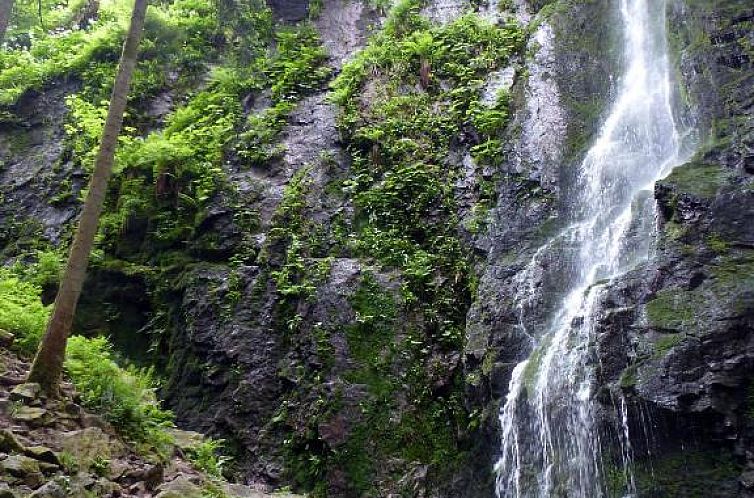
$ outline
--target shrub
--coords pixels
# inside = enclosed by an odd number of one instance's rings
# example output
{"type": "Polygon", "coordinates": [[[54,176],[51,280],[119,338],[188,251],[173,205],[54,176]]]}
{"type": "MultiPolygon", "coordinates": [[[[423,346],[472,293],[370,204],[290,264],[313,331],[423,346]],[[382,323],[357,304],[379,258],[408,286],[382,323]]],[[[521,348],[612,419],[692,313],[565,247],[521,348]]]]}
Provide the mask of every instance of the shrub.
{"type": "Polygon", "coordinates": [[[187,454],[188,458],[195,467],[213,477],[221,478],[225,469],[227,464],[231,461],[231,458],[221,454],[225,441],[221,439],[219,440],[209,438],[196,446],[187,450],[187,454]]]}
{"type": "MultiPolygon", "coordinates": [[[[172,425],[173,416],[171,412],[161,409],[155,394],[156,383],[151,369],[122,368],[115,361],[111,346],[105,337],[89,338],[74,336],[68,340],[65,369],[80,394],[85,407],[99,414],[119,431],[123,437],[135,443],[144,451],[154,451],[165,457],[172,439],[164,428],[172,425]]],[[[43,334],[51,307],[43,306],[39,297],[42,289],[36,284],[23,280],[7,269],[0,269],[0,328],[10,331],[16,335],[15,347],[21,354],[30,355],[34,353],[43,334]]]]}
{"type": "Polygon", "coordinates": [[[126,438],[140,445],[146,450],[154,450],[165,457],[172,439],[164,429],[172,425],[173,416],[172,412],[161,409],[154,392],[156,386],[151,369],[121,368],[114,360],[111,346],[107,340],[101,337],[89,339],[79,336],[74,336],[69,339],[66,358],[65,368],[75,386],[81,395],[83,405],[101,415],[116,428],[126,438]]]}
{"type": "Polygon", "coordinates": [[[22,354],[33,354],[43,333],[49,313],[49,307],[44,306],[38,298],[41,291],[40,286],[22,280],[18,277],[13,275],[7,270],[0,269],[0,328],[8,331],[16,335],[15,346],[22,354]]]}

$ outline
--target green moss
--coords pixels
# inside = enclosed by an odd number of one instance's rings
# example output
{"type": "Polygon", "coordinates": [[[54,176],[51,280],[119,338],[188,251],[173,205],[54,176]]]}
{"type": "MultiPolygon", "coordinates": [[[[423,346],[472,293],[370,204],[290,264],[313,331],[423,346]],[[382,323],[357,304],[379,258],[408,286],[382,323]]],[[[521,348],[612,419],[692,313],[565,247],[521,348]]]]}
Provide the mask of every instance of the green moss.
{"type": "Polygon", "coordinates": [[[633,364],[624,369],[620,377],[619,384],[623,389],[629,389],[635,387],[637,383],[638,379],[638,374],[639,364],[633,364]]]}
{"type": "Polygon", "coordinates": [[[726,169],[719,165],[705,163],[698,161],[693,161],[677,167],[661,182],[671,185],[678,193],[685,193],[702,198],[711,198],[726,184],[730,174],[726,169]]]}
{"type": "Polygon", "coordinates": [[[654,346],[655,351],[654,356],[657,357],[662,357],[664,356],[677,345],[681,343],[686,337],[684,333],[676,333],[672,334],[665,334],[661,336],[655,341],[654,346]]]}
{"type": "Polygon", "coordinates": [[[665,235],[671,240],[677,240],[681,239],[688,233],[688,229],[685,225],[672,221],[668,221],[663,227],[665,235]]]}
{"type": "Polygon", "coordinates": [[[543,342],[539,344],[531,354],[523,373],[523,381],[525,386],[532,392],[538,379],[539,370],[543,359],[547,352],[551,340],[551,336],[546,336],[543,342]]]}
{"type": "Polygon", "coordinates": [[[682,330],[693,325],[696,308],[696,294],[673,289],[660,291],[655,298],[647,303],[646,308],[647,317],[652,326],[664,330],[682,330]]]}
{"type": "Polygon", "coordinates": [[[741,284],[746,285],[754,279],[754,251],[746,250],[735,253],[730,253],[718,259],[712,269],[712,274],[720,284],[728,287],[733,286],[737,286],[741,284]]]}
{"type": "Polygon", "coordinates": [[[715,252],[719,254],[723,254],[729,251],[731,244],[716,233],[712,233],[706,237],[706,243],[709,248],[715,252]]]}
{"type": "Polygon", "coordinates": [[[754,251],[747,250],[733,254],[729,253],[724,257],[720,258],[717,265],[713,266],[712,273],[714,277],[713,290],[715,294],[724,300],[734,314],[743,315],[750,313],[754,310],[754,295],[750,292],[754,285],[754,251]]]}
{"type": "Polygon", "coordinates": [[[737,477],[741,471],[741,467],[725,447],[700,449],[690,448],[670,454],[654,456],[650,462],[636,464],[635,475],[639,496],[661,496],[671,498],[707,498],[733,496],[738,488],[737,477]]]}
{"type": "Polygon", "coordinates": [[[346,378],[352,382],[366,385],[373,395],[379,398],[388,397],[394,388],[391,371],[394,347],[396,308],[395,298],[383,289],[371,274],[366,274],[356,292],[351,299],[352,308],[356,314],[355,323],[347,327],[346,332],[350,355],[360,367],[346,374],[346,378]]]}

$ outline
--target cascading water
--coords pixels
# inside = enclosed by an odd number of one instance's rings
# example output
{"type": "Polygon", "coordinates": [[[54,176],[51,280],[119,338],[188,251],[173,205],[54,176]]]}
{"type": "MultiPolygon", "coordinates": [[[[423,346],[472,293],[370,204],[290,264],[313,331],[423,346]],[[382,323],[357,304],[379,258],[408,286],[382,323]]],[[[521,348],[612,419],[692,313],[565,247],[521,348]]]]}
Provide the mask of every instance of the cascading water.
{"type": "MultiPolygon", "coordinates": [[[[650,192],[654,183],[684,159],[679,131],[672,110],[672,84],[665,33],[665,2],[660,0],[619,0],[623,24],[625,71],[619,86],[617,97],[595,141],[581,164],[578,179],[569,200],[569,226],[537,250],[528,267],[517,276],[519,292],[516,301],[520,315],[520,326],[532,342],[532,354],[514,368],[506,402],[501,412],[502,454],[497,464],[497,495],[502,498],[543,497],[592,498],[606,496],[600,436],[595,422],[593,351],[596,306],[606,283],[630,269],[649,256],[654,224],[654,206],[650,192]],[[533,327],[529,316],[539,303],[535,281],[538,267],[556,252],[564,262],[562,276],[569,284],[562,300],[545,327],[533,327]]],[[[624,495],[635,494],[630,473],[630,454],[624,404],[620,406],[624,427],[617,428],[624,446],[621,456],[626,472],[624,495]]]]}

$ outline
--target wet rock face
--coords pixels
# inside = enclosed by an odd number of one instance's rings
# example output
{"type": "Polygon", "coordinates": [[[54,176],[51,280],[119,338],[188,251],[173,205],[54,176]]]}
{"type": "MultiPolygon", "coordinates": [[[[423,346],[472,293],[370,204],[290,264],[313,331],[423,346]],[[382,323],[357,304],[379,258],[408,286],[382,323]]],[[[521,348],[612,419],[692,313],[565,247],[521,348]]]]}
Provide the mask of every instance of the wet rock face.
{"type": "Polygon", "coordinates": [[[309,4],[308,0],[269,0],[268,4],[273,11],[276,18],[281,21],[292,23],[307,19],[309,12],[309,4]]]}
{"type": "Polygon", "coordinates": [[[504,152],[506,159],[499,173],[503,180],[498,183],[498,200],[490,215],[489,229],[475,242],[488,253],[476,299],[468,315],[464,368],[472,382],[467,385],[468,404],[480,407],[484,414],[479,460],[494,461],[499,450],[498,410],[506,394],[513,366],[529,354],[531,343],[524,332],[524,327],[541,327],[549,309],[557,303],[564,288],[559,276],[568,263],[560,260],[561,248],[552,247],[535,256],[535,250],[559,229],[562,214],[567,211],[572,178],[591,132],[599,123],[600,112],[610,93],[615,61],[606,48],[613,46],[612,38],[618,35],[610,30],[612,7],[608,2],[580,2],[562,1],[548,13],[536,14],[543,5],[516,5],[519,20],[530,20],[538,26],[529,42],[528,57],[516,71],[526,77],[516,77],[512,92],[514,114],[504,152]],[[523,271],[534,256],[540,263],[523,279],[523,271]],[[521,307],[526,307],[532,323],[520,324],[521,307]]]}
{"type": "MultiPolygon", "coordinates": [[[[371,397],[365,382],[343,380],[361,366],[347,335],[349,327],[365,319],[352,304],[367,275],[374,279],[374,290],[400,300],[401,277],[374,269],[343,250],[342,257],[326,260],[322,247],[301,258],[304,266],[326,265],[327,269],[303,298],[282,298],[271,271],[286,265],[285,244],[274,237],[287,188],[298,179],[306,184],[301,217],[311,223],[324,248],[337,245],[337,224],[352,218],[353,206],[339,184],[351,167],[336,127],[337,110],[322,90],[299,101],[279,139],[286,150],[263,167],[242,168],[231,156],[225,165],[230,182],[258,218],[258,229],[252,238],[237,225],[232,200],[216,197],[188,253],[203,262],[185,266],[157,307],[146,282],[114,272],[92,275],[81,326],[92,331],[111,318],[95,311],[103,302],[119,309],[130,330],[164,329],[170,374],[163,392],[179,423],[229,440],[239,451],[238,464],[250,481],[284,485],[290,474],[290,445],[316,445],[323,456],[345,449],[365,420],[364,403],[371,397]],[[245,243],[254,254],[267,253],[269,268],[250,264],[233,267],[227,260],[245,243]]],[[[604,427],[615,428],[617,398],[626,397],[637,455],[674,455],[680,442],[697,441],[702,453],[717,445],[735,452],[734,465],[749,465],[741,475],[742,486],[754,487],[754,463],[746,460],[754,434],[749,386],[754,374],[754,198],[751,175],[754,170],[753,88],[751,7],[746,0],[698,1],[671,0],[669,4],[674,46],[689,108],[685,119],[696,124],[701,142],[713,145],[656,187],[662,233],[657,256],[605,290],[597,319],[598,395],[604,427]],[[643,439],[649,424],[657,429],[643,439]]],[[[428,352],[427,389],[445,393],[458,369],[465,371],[465,405],[480,416],[463,467],[454,475],[432,476],[432,468],[402,460],[375,463],[380,495],[396,496],[399,490],[418,496],[474,498],[493,495],[492,465],[499,451],[498,414],[514,364],[530,353],[523,327],[539,327],[563,292],[563,248],[551,247],[536,256],[533,251],[558,230],[568,207],[574,172],[609,100],[617,62],[613,14],[617,0],[515,1],[517,20],[536,23],[525,57],[490,77],[484,101],[494,100],[493,88],[510,86],[513,116],[504,146],[502,166],[482,173],[498,190],[486,233],[465,234],[470,250],[482,255],[479,290],[468,316],[464,351],[428,352]],[[525,288],[521,273],[533,257],[538,262],[525,288]],[[531,323],[519,324],[520,306],[535,311],[531,323]]],[[[0,128],[0,236],[0,262],[13,257],[12,248],[29,228],[56,242],[64,238],[74,214],[83,174],[73,170],[63,151],[64,96],[78,89],[72,82],[26,98],[17,107],[18,122],[0,128]]],[[[334,73],[361,47],[380,18],[367,1],[324,0],[317,15],[306,0],[271,0],[276,18],[289,24],[311,17],[329,52],[334,73]]],[[[466,169],[454,187],[461,219],[473,205],[475,165],[459,146],[447,160],[466,169]]],[[[359,496],[345,472],[335,464],[320,475],[329,496],[359,496]]],[[[423,13],[438,22],[449,22],[469,5],[463,0],[429,1],[423,13]]],[[[422,328],[415,316],[398,315],[391,342],[403,341],[412,328],[422,328]]],[[[173,106],[171,95],[163,95],[150,105],[150,114],[159,119],[173,106]]],[[[394,361],[388,375],[400,379],[417,366],[394,361]]],[[[738,493],[734,475],[721,471],[721,492],[738,493]]],[[[392,394],[399,408],[390,417],[405,415],[411,402],[400,392],[392,394]]],[[[159,491],[166,496],[196,491],[180,482],[159,491]]],[[[270,100],[260,94],[248,106],[259,112],[270,100]]],[[[496,19],[495,1],[479,10],[496,19]]],[[[44,414],[31,410],[21,414],[44,422],[44,414]]],[[[702,473],[708,462],[703,457],[697,465],[702,473]]]]}
{"type": "MultiPolygon", "coordinates": [[[[615,284],[604,296],[598,347],[600,384],[607,403],[623,395],[628,402],[630,431],[637,435],[635,448],[640,469],[651,452],[653,462],[673,467],[683,442],[687,452],[698,452],[697,466],[680,480],[689,484],[699,482],[705,472],[724,490],[718,496],[751,496],[752,430],[750,387],[754,366],[754,262],[752,190],[754,179],[746,166],[754,130],[752,111],[754,64],[743,54],[752,35],[746,23],[754,14],[748,2],[684,2],[680,0],[669,3],[669,17],[689,111],[698,132],[698,153],[655,186],[655,195],[658,205],[660,230],[658,253],[653,260],[615,284]],[[718,457],[730,462],[723,470],[710,460],[718,457]]],[[[654,483],[662,493],[671,493],[669,483],[654,483]]],[[[639,481],[639,491],[650,485],[649,480],[639,481]]]]}
{"type": "Polygon", "coordinates": [[[60,84],[41,94],[31,92],[22,97],[12,110],[15,118],[6,122],[0,129],[0,230],[0,263],[15,255],[15,246],[22,246],[37,237],[42,236],[58,244],[67,232],[67,227],[77,212],[75,200],[84,183],[83,172],[73,171],[73,164],[64,154],[65,132],[63,126],[67,111],[64,100],[65,96],[77,90],[78,84],[73,82],[60,84]]]}

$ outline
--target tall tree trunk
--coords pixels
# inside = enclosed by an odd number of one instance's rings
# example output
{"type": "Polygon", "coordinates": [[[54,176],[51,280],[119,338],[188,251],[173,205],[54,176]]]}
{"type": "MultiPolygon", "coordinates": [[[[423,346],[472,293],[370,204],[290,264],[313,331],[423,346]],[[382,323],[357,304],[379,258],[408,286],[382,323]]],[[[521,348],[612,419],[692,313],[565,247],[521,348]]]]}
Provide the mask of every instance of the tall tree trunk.
{"type": "Polygon", "coordinates": [[[2,43],[9,23],[13,8],[14,0],[0,0],[0,43],[2,43]]]}
{"type": "Polygon", "coordinates": [[[99,222],[114,161],[114,155],[123,120],[131,78],[136,62],[139,43],[143,27],[148,0],[135,0],[129,31],[124,44],[100,145],[89,187],[62,281],[56,297],[52,314],[29,375],[29,382],[38,382],[49,396],[57,395],[61,376],[67,340],[70,332],[76,308],[86,274],[87,265],[99,222]]]}

